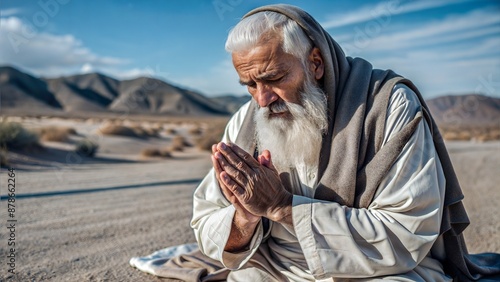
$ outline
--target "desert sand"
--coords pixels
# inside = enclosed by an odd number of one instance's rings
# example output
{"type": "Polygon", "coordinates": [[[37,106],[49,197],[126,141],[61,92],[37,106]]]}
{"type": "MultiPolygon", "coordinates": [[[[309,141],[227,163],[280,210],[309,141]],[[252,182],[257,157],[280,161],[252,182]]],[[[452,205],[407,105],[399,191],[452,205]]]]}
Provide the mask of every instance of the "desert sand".
{"type": "MultiPolygon", "coordinates": [[[[96,158],[76,159],[68,154],[71,144],[44,143],[50,150],[44,153],[47,157],[41,161],[21,155],[14,155],[12,165],[15,169],[16,189],[17,196],[15,216],[17,220],[15,233],[16,251],[16,275],[9,280],[8,266],[6,265],[8,229],[4,227],[0,229],[0,281],[167,281],[139,271],[128,264],[129,259],[134,256],[145,256],[159,249],[174,245],[194,242],[195,238],[189,226],[192,210],[192,194],[197,185],[210,168],[209,153],[195,148],[189,148],[182,152],[175,152],[170,159],[142,158],[133,150],[154,143],[160,147],[165,139],[139,140],[121,137],[108,137],[100,141],[102,145],[96,158]]],[[[465,194],[464,202],[472,223],[465,233],[470,253],[490,251],[500,252],[500,221],[497,217],[500,212],[500,193],[497,188],[500,181],[500,141],[482,143],[462,142],[448,142],[448,147],[465,194]]],[[[81,121],[76,127],[79,133],[87,134],[95,129],[95,124],[81,121]]],[[[0,176],[1,196],[6,195],[8,177],[6,169],[1,169],[0,176]]],[[[6,201],[2,199],[0,209],[2,226],[6,225],[7,215],[6,201]]],[[[36,126],[37,120],[23,122],[36,126]]],[[[56,124],[65,124],[65,120],[55,120],[56,124]]]]}

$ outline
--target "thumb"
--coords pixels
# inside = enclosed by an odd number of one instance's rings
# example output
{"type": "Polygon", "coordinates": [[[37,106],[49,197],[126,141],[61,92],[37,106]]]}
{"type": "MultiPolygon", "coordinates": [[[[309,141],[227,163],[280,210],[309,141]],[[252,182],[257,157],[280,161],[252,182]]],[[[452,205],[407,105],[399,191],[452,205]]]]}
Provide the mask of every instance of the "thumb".
{"type": "Polygon", "coordinates": [[[260,155],[258,159],[260,164],[267,167],[271,169],[275,169],[273,163],[272,164],[271,154],[269,150],[264,150],[261,155],[260,155]]]}

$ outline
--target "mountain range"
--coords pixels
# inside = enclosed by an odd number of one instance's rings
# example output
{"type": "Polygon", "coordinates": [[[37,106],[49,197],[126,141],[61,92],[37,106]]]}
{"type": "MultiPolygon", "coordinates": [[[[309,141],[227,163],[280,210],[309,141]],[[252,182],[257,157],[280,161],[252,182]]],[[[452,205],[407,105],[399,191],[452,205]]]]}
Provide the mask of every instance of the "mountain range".
{"type": "Polygon", "coordinates": [[[440,127],[455,128],[495,128],[500,129],[500,99],[488,96],[476,94],[468,94],[464,95],[447,95],[428,100],[426,102],[436,122],[440,127]]]}
{"type": "MultiPolygon", "coordinates": [[[[229,115],[250,99],[250,96],[240,96],[228,95],[210,98],[198,92],[170,84],[164,81],[150,77],[143,77],[127,80],[118,80],[99,73],[93,73],[54,78],[38,78],[9,66],[2,66],[0,70],[0,111],[5,112],[54,112],[77,113],[107,112],[141,114],[156,114],[198,116],[229,115]]],[[[427,100],[427,104],[438,125],[448,127],[500,127],[500,99],[477,94],[443,96],[427,100]]]]}
{"type": "Polygon", "coordinates": [[[17,110],[21,111],[46,112],[55,111],[71,113],[72,112],[108,112],[140,114],[164,114],[197,116],[214,115],[229,115],[240,105],[241,101],[248,101],[251,97],[225,97],[209,98],[195,91],[173,85],[161,80],[150,77],[141,77],[129,80],[118,80],[99,73],[93,73],[54,78],[37,78],[10,66],[2,66],[0,70],[0,109],[10,111],[17,110]]]}

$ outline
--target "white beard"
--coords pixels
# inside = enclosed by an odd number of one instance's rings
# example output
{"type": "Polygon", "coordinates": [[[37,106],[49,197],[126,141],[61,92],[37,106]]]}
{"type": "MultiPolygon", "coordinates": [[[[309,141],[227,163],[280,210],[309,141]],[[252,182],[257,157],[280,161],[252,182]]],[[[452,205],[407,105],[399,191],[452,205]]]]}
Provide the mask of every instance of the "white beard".
{"type": "Polygon", "coordinates": [[[323,134],[326,130],[328,125],[326,113],[327,111],[325,93],[313,83],[311,78],[307,77],[304,82],[303,89],[300,93],[301,101],[301,105],[280,100],[275,102],[267,107],[257,109],[255,117],[257,141],[259,150],[262,151],[268,149],[271,153],[271,158],[274,165],[280,172],[287,171],[291,168],[296,167],[306,166],[317,169],[323,134]],[[290,113],[284,117],[273,117],[269,115],[273,113],[288,112],[290,113]]]}

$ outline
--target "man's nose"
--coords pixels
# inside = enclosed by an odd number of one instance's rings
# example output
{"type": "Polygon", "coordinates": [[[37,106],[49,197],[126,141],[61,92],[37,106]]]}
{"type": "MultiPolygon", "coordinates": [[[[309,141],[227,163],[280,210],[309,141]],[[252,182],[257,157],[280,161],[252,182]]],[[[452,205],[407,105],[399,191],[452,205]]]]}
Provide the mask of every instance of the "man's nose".
{"type": "Polygon", "coordinates": [[[278,95],[273,91],[271,87],[265,86],[267,85],[258,84],[257,87],[257,101],[260,107],[266,107],[278,99],[278,95]]]}

